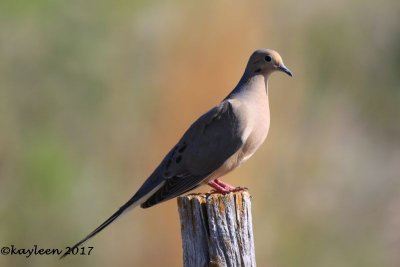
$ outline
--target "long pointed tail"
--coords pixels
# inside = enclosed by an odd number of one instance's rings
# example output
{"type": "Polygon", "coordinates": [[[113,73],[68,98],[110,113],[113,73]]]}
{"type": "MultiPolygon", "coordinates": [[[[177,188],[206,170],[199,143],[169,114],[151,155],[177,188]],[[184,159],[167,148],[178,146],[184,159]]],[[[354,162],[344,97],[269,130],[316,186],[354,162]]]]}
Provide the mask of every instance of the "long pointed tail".
{"type": "Polygon", "coordinates": [[[70,252],[74,249],[78,247],[88,240],[96,235],[109,225],[125,212],[128,208],[133,207],[137,205],[140,199],[140,198],[135,195],[126,203],[122,206],[112,215],[105,221],[99,226],[84,238],[66,251],[60,258],[61,259],[70,254],[70,252]]]}

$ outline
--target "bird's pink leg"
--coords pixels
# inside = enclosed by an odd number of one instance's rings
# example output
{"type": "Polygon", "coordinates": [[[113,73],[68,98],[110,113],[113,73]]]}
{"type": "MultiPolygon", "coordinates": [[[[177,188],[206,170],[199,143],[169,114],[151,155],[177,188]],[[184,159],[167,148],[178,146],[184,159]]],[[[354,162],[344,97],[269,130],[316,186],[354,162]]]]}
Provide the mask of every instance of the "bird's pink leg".
{"type": "Polygon", "coordinates": [[[241,187],[236,187],[222,181],[218,179],[215,179],[208,182],[208,185],[214,188],[216,192],[221,193],[226,193],[239,191],[245,189],[241,187]]]}
{"type": "Polygon", "coordinates": [[[227,183],[226,183],[221,180],[217,179],[213,180],[219,185],[225,189],[227,190],[231,190],[229,191],[236,189],[236,187],[227,183]]]}
{"type": "Polygon", "coordinates": [[[215,180],[212,180],[208,182],[208,185],[212,187],[215,191],[213,192],[223,193],[227,193],[230,191],[228,190],[227,190],[223,187],[217,183],[216,184],[215,180]]]}

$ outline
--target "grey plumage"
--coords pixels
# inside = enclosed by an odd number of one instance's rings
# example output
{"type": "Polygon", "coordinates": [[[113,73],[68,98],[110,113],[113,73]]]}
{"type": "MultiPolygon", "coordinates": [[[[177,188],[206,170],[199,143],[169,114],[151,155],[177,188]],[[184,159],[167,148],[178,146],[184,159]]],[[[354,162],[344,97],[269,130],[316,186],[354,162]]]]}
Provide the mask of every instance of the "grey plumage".
{"type": "Polygon", "coordinates": [[[269,49],[261,49],[256,51],[251,55],[243,75],[238,84],[234,89],[221,103],[210,110],[194,122],[184,134],[177,144],[165,157],[159,165],[139,189],[134,196],[107,220],[82,240],[75,245],[71,249],[79,246],[105,228],[129,208],[139,205],[143,208],[147,208],[180,195],[208,182],[223,176],[231,171],[250,158],[263,142],[267,136],[270,122],[267,81],[271,73],[275,71],[282,71],[292,76],[291,72],[285,67],[279,53],[269,49]]]}

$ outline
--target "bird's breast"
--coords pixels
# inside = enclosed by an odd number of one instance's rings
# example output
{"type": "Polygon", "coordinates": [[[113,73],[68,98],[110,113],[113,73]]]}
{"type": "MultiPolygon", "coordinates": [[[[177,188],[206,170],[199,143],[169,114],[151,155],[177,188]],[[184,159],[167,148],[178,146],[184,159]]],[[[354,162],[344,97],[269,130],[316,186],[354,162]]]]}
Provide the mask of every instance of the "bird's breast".
{"type": "Polygon", "coordinates": [[[268,98],[264,103],[264,105],[254,106],[250,110],[250,112],[255,113],[250,117],[254,119],[248,122],[247,130],[244,133],[244,143],[242,147],[238,152],[238,156],[239,164],[241,164],[248,160],[264,142],[268,134],[270,123],[270,113],[269,109],[268,98]]]}
{"type": "Polygon", "coordinates": [[[268,96],[260,96],[264,99],[259,99],[256,103],[252,102],[247,103],[244,101],[232,101],[233,106],[239,116],[240,124],[244,126],[241,130],[243,144],[239,150],[231,156],[215,171],[204,181],[209,181],[221,177],[235,169],[250,158],[262,144],[265,140],[268,133],[270,122],[270,113],[269,109],[268,96]]]}

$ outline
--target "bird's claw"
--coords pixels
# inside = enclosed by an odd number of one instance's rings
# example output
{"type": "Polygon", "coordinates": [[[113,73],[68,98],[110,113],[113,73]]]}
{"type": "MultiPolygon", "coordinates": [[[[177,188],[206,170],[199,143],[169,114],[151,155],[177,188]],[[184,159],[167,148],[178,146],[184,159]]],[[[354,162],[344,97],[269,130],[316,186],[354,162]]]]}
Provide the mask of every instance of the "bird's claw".
{"type": "Polygon", "coordinates": [[[226,183],[220,180],[216,179],[209,182],[208,183],[208,184],[215,189],[211,190],[211,193],[217,193],[226,194],[228,193],[242,191],[248,189],[245,187],[236,187],[226,183]]]}

